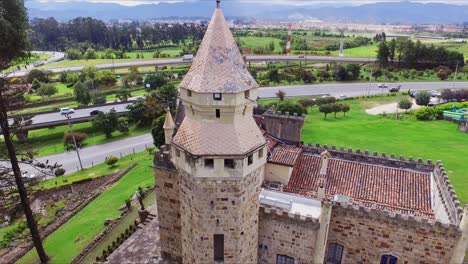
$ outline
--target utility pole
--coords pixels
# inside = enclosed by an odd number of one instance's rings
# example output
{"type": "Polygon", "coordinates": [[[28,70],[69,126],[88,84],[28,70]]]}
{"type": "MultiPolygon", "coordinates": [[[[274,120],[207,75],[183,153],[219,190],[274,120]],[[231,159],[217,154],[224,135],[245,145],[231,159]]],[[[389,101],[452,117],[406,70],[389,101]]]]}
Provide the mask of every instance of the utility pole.
{"type": "Polygon", "coordinates": [[[456,70],[454,76],[452,88],[453,90],[455,87],[455,83],[458,71],[458,61],[456,65],[456,70]]]}
{"type": "Polygon", "coordinates": [[[369,97],[371,88],[371,83],[373,71],[372,67],[371,70],[369,79],[369,82],[367,94],[369,97]]]}
{"type": "Polygon", "coordinates": [[[72,136],[73,141],[75,150],[76,152],[80,167],[80,170],[83,170],[83,168],[79,152],[78,147],[76,143],[76,139],[75,138],[72,130],[71,117],[69,113],[65,114],[65,115],[68,120],[69,125],[70,129],[70,133],[72,136]]]}

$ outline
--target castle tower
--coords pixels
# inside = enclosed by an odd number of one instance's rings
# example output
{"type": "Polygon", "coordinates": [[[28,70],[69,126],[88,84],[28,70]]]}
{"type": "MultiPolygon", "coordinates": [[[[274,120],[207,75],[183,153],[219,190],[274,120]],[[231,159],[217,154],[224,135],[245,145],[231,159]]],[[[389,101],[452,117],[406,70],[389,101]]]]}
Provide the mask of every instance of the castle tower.
{"type": "Polygon", "coordinates": [[[266,160],[266,142],[254,120],[252,114],[258,86],[245,67],[243,60],[217,0],[217,5],[201,45],[189,71],[180,85],[180,98],[185,110],[185,117],[172,140],[172,159],[179,173],[180,183],[180,212],[182,255],[182,263],[257,263],[259,198],[260,188],[263,179],[266,160]]]}

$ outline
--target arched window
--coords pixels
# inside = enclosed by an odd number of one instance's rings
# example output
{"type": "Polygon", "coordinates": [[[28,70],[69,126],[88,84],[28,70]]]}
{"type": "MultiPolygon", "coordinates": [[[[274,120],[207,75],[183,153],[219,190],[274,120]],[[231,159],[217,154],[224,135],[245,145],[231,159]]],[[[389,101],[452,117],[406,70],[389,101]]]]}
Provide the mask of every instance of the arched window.
{"type": "Polygon", "coordinates": [[[341,264],[342,260],[343,249],[344,249],[343,245],[336,243],[330,243],[328,247],[328,252],[326,262],[328,264],[341,264]]]}
{"type": "Polygon", "coordinates": [[[294,258],[290,257],[286,255],[279,255],[278,253],[277,258],[277,264],[294,264],[294,258]]]}
{"type": "Polygon", "coordinates": [[[392,255],[388,254],[383,254],[385,255],[382,255],[381,259],[380,264],[397,264],[398,258],[392,255]]]}

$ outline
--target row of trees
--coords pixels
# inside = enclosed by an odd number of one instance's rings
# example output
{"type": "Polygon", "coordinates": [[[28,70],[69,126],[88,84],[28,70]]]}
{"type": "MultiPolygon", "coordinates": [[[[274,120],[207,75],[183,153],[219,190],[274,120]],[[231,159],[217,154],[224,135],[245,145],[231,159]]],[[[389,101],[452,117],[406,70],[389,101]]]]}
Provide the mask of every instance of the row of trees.
{"type": "Polygon", "coordinates": [[[84,51],[89,47],[99,50],[103,50],[106,48],[131,50],[132,49],[142,49],[147,47],[171,44],[183,44],[187,39],[194,40],[201,40],[206,30],[206,25],[186,24],[154,24],[139,22],[107,24],[100,20],[87,17],[80,17],[66,22],[59,22],[52,18],[35,18],[30,23],[30,28],[29,37],[32,43],[37,49],[44,50],[59,50],[63,51],[69,48],[79,48],[84,51]]]}
{"type": "Polygon", "coordinates": [[[404,38],[395,38],[390,41],[383,41],[379,44],[377,54],[377,59],[381,66],[394,65],[398,67],[409,68],[433,68],[442,65],[450,67],[454,69],[456,66],[463,67],[465,62],[463,54],[455,51],[450,51],[443,47],[436,47],[433,45],[422,44],[419,40],[415,42],[410,39],[404,38]]]}

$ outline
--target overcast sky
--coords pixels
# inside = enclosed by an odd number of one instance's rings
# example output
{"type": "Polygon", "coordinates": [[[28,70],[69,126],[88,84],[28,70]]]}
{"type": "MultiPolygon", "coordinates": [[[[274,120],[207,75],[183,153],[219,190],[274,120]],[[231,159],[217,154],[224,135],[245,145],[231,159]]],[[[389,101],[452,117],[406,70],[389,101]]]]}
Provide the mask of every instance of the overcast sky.
{"type": "MultiPolygon", "coordinates": [[[[278,4],[306,5],[317,4],[344,5],[356,5],[379,2],[398,2],[398,0],[222,0],[222,2],[232,1],[253,2],[269,4],[275,3],[278,4]]],[[[180,2],[209,1],[213,2],[216,0],[27,0],[27,1],[50,2],[80,2],[84,1],[89,2],[112,3],[118,3],[124,5],[134,5],[154,3],[165,2],[180,2]]],[[[414,0],[411,2],[422,2],[426,3],[431,2],[444,3],[451,4],[468,5],[468,0],[414,0]]]]}

